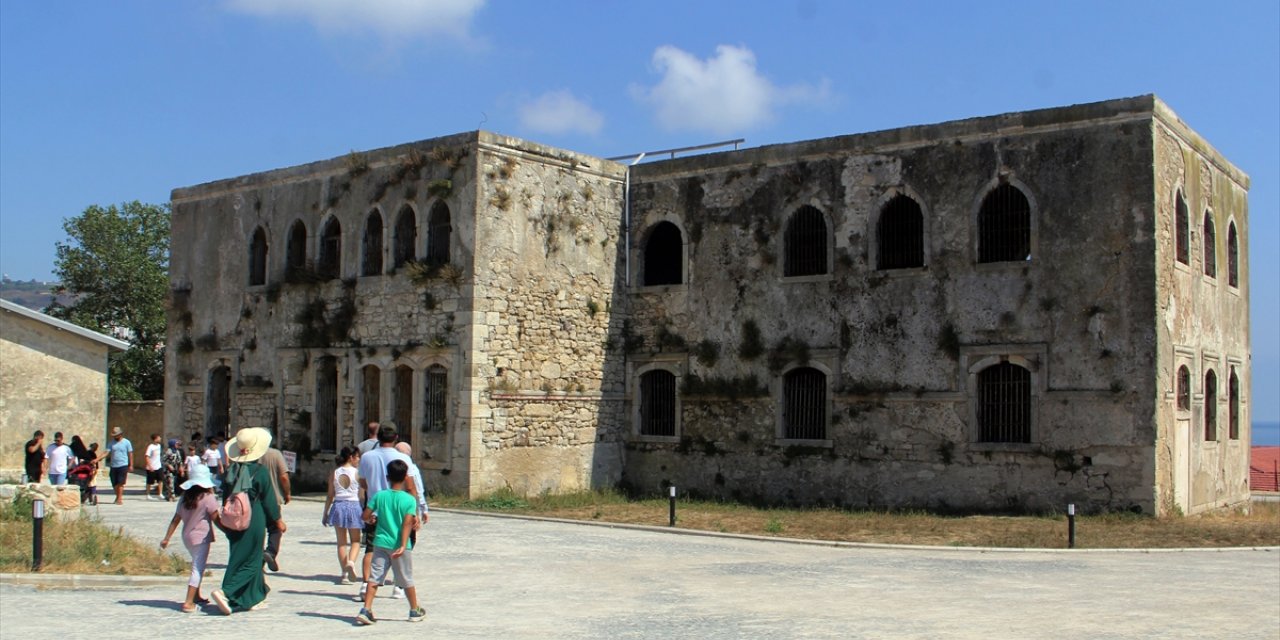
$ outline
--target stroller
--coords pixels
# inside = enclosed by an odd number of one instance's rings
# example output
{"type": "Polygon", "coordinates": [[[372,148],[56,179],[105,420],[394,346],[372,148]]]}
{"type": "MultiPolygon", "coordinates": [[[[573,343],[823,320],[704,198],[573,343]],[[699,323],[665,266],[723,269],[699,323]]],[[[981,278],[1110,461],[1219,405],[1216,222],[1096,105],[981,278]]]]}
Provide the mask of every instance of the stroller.
{"type": "Polygon", "coordinates": [[[81,504],[89,503],[96,505],[96,487],[91,486],[91,481],[94,475],[94,465],[90,463],[80,463],[73,467],[68,473],[68,478],[70,483],[80,488],[81,504]]]}

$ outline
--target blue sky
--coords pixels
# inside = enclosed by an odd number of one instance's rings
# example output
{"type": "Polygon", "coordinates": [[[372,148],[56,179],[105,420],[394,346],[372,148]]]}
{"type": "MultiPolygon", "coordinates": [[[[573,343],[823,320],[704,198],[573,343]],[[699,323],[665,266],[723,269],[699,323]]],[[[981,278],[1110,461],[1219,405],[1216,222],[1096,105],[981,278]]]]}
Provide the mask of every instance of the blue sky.
{"type": "Polygon", "coordinates": [[[829,0],[544,2],[465,0],[257,0],[66,2],[0,1],[0,271],[15,279],[49,279],[62,221],[92,204],[166,200],[172,188],[477,128],[605,156],[744,137],[750,146],[1155,93],[1250,177],[1250,238],[1255,420],[1280,421],[1280,335],[1273,329],[1280,312],[1280,253],[1269,249],[1280,239],[1280,3],[1270,0],[1214,3],[1174,1],[1074,2],[861,2],[829,0]]]}

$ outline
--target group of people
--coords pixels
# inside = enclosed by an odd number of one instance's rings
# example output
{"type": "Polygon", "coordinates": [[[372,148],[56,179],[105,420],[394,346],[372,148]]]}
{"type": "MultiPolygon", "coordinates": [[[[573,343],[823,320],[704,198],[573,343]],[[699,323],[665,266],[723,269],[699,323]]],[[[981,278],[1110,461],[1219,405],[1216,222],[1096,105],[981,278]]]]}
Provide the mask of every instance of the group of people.
{"type": "Polygon", "coordinates": [[[25,443],[25,456],[24,461],[25,481],[39,483],[46,474],[49,483],[58,486],[73,482],[82,488],[82,502],[97,505],[96,477],[102,462],[106,461],[117,504],[122,504],[124,487],[128,472],[134,462],[132,445],[118,426],[110,431],[111,440],[104,453],[99,451],[99,444],[95,442],[87,446],[78,435],[73,435],[69,445],[65,442],[63,432],[55,432],[52,444],[44,445],[45,433],[39,429],[34,432],[32,438],[25,443]]]}
{"type": "MultiPolygon", "coordinates": [[[[183,542],[193,560],[182,611],[191,612],[207,601],[201,593],[202,578],[216,531],[221,531],[231,546],[221,586],[209,595],[222,614],[262,609],[269,591],[263,568],[279,571],[280,539],[287,529],[281,509],[290,499],[288,473],[280,450],[271,447],[271,433],[257,427],[241,429],[225,446],[217,459],[205,456],[195,466],[187,466],[187,479],[179,485],[181,498],[161,546],[166,548],[181,523],[183,542]],[[221,501],[215,490],[221,485],[221,501]]],[[[395,425],[369,424],[369,438],[356,446],[343,447],[330,476],[322,523],[335,528],[339,568],[338,581],[344,585],[360,579],[362,606],[354,620],[363,626],[377,622],[372,607],[377,591],[391,573],[394,579],[394,597],[406,596],[409,606],[408,621],[417,622],[426,618],[413,583],[411,552],[421,525],[428,519],[428,506],[420,472],[399,440],[395,425]],[[359,576],[355,570],[362,534],[365,552],[359,576]]],[[[192,465],[193,449],[189,449],[185,464],[192,465]]]]}

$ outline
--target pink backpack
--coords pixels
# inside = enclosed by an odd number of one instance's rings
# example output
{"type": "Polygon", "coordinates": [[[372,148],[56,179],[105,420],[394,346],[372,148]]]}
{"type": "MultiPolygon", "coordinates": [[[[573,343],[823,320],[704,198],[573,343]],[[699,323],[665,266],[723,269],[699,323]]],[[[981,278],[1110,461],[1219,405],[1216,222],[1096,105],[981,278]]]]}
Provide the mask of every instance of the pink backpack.
{"type": "Polygon", "coordinates": [[[245,470],[243,463],[234,463],[228,475],[235,476],[231,480],[231,487],[224,502],[220,519],[222,526],[228,530],[243,531],[248,528],[252,517],[252,505],[248,495],[245,490],[251,486],[252,482],[250,473],[245,470]]]}

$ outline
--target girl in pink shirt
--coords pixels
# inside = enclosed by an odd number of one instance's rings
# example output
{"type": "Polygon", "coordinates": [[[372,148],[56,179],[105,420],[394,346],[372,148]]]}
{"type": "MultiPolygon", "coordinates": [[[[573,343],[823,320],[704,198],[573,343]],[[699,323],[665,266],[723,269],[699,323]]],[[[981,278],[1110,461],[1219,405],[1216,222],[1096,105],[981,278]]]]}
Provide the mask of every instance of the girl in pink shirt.
{"type": "Polygon", "coordinates": [[[166,549],[179,523],[183,524],[183,542],[192,558],[192,566],[185,600],[182,606],[182,612],[190,613],[197,610],[197,605],[208,602],[199,591],[211,544],[214,540],[214,526],[219,520],[219,502],[212,492],[213,480],[207,467],[199,464],[189,479],[180,486],[184,492],[165,537],[159,545],[166,549]]]}

